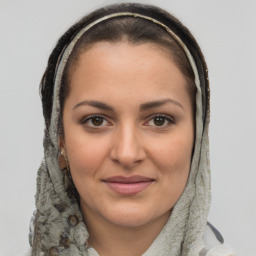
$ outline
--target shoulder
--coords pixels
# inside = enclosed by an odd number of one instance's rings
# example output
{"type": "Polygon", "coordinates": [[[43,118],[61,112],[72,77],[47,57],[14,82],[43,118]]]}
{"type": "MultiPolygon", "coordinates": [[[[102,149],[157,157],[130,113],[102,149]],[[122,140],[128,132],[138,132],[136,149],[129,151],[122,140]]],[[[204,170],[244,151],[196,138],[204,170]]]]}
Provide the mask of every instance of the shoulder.
{"type": "Polygon", "coordinates": [[[201,250],[200,255],[201,256],[234,256],[233,252],[228,248],[224,245],[224,239],[220,232],[210,223],[208,221],[203,235],[204,248],[201,250]]]}
{"type": "Polygon", "coordinates": [[[224,243],[224,239],[220,232],[209,222],[207,222],[207,225],[206,225],[203,237],[204,245],[205,243],[206,247],[210,248],[217,245],[222,244],[224,243]]]}

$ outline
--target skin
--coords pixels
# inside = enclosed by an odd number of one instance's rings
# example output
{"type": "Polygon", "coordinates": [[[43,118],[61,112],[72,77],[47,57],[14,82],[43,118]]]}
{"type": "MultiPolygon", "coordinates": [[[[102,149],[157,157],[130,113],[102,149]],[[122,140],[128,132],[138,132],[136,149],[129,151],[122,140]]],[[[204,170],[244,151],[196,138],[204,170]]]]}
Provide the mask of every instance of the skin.
{"type": "Polygon", "coordinates": [[[152,43],[145,43],[138,45],[132,45],[126,42],[111,43],[101,42],[96,44],[81,55],[77,64],[72,70],[70,78],[70,92],[65,101],[63,115],[64,137],[62,142],[74,182],[80,196],[81,209],[90,234],[90,244],[97,250],[100,255],[140,255],[145,252],[167,222],[172,209],[184,190],[188,178],[194,139],[193,110],[190,97],[186,89],[186,80],[166,50],[152,43]],[[104,181],[108,178],[116,175],[128,177],[138,175],[152,179],[151,184],[140,192],[130,195],[123,195],[110,188],[104,181]],[[107,104],[109,109],[103,108],[98,104],[90,104],[94,101],[107,104]],[[151,102],[162,102],[157,106],[150,106],[145,104],[151,102]],[[100,115],[100,119],[91,119],[91,115],[100,115]],[[163,115],[158,123],[154,115],[163,115]]]}

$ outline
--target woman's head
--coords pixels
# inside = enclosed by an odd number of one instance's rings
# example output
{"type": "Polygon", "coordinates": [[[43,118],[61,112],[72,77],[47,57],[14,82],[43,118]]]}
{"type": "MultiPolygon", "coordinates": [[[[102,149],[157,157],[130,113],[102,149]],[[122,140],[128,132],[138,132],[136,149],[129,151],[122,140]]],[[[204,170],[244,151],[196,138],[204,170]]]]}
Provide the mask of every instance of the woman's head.
{"type": "MultiPolygon", "coordinates": [[[[136,225],[145,221],[151,221],[162,216],[169,216],[170,211],[181,195],[185,187],[189,173],[194,142],[195,76],[191,65],[183,48],[177,40],[162,26],[142,17],[120,15],[100,22],[87,30],[75,44],[67,60],[62,74],[59,97],[60,103],[59,137],[61,142],[59,146],[65,150],[65,156],[68,160],[75,186],[80,196],[80,202],[83,212],[93,216],[97,215],[117,223],[136,225]],[[119,179],[128,179],[126,185],[117,186],[119,179]],[[148,186],[142,187],[131,187],[133,182],[148,186]]],[[[121,5],[116,8],[114,12],[123,11],[128,5],[121,5]]],[[[86,23],[84,18],[80,23],[86,23]]]]}
{"type": "MultiPolygon", "coordinates": [[[[189,208],[196,190],[194,185],[201,180],[202,176],[195,182],[195,175],[203,170],[199,164],[202,158],[206,164],[207,151],[201,151],[201,146],[207,148],[207,133],[208,89],[207,72],[205,62],[197,43],[187,29],[171,15],[155,7],[135,4],[121,4],[101,9],[84,18],[72,27],[59,41],[49,59],[49,64],[42,80],[41,91],[46,127],[45,150],[47,167],[56,193],[60,194],[66,191],[65,178],[58,170],[56,157],[62,148],[68,162],[73,180],[80,197],[80,205],[84,219],[92,236],[94,227],[110,224],[126,227],[132,227],[155,223],[160,230],[166,222],[174,206],[184,193],[176,212],[172,214],[173,221],[177,220],[182,230],[175,239],[183,239],[186,222],[190,216],[189,208]],[[56,142],[60,138],[59,148],[56,142]]],[[[208,182],[204,182],[206,190],[201,189],[198,193],[208,205],[208,182]]],[[[80,212],[73,204],[75,200],[69,200],[70,207],[78,217],[80,212]]],[[[52,205],[66,218],[64,208],[57,203],[52,205]]],[[[200,221],[200,231],[205,220],[200,221]]]]}
{"type": "Polygon", "coordinates": [[[194,73],[184,50],[174,38],[162,27],[149,20],[138,17],[120,16],[103,21],[95,25],[83,34],[75,45],[69,57],[63,73],[60,95],[61,118],[60,135],[65,154],[69,163],[74,183],[80,196],[81,209],[86,217],[97,216],[119,225],[140,225],[153,221],[168,217],[172,208],[177,201],[185,187],[189,173],[194,139],[194,110],[195,94],[194,73]],[[121,183],[123,187],[116,187],[118,178],[123,179],[128,179],[128,184],[121,183]],[[136,179],[133,185],[130,180],[136,179]]]}

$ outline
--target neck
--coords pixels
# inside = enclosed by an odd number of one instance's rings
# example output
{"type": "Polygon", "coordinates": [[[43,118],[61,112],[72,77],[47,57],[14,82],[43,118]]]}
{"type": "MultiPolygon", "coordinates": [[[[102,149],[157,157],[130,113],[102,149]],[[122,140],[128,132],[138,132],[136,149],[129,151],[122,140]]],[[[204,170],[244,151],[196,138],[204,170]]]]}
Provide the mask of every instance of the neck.
{"type": "Polygon", "coordinates": [[[121,226],[110,223],[104,219],[100,217],[96,218],[88,213],[84,214],[85,220],[90,236],[88,243],[92,247],[97,251],[100,256],[141,256],[150,246],[156,238],[163,228],[168,220],[170,214],[168,213],[158,219],[144,225],[140,226],[133,227],[121,226]]]}

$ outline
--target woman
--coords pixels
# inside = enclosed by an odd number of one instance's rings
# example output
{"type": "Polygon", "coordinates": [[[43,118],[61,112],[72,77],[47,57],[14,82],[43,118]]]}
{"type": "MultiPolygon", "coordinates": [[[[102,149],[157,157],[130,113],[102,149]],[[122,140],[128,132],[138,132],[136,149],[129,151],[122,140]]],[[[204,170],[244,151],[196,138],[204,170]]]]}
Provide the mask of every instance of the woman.
{"type": "Polygon", "coordinates": [[[60,40],[50,56],[48,66],[42,80],[41,90],[46,129],[44,142],[45,152],[45,161],[39,169],[36,202],[37,210],[33,219],[30,240],[33,255],[220,255],[232,255],[223,245],[221,236],[207,221],[210,202],[210,180],[208,152],[209,93],[207,69],[203,56],[195,40],[187,29],[174,17],[162,10],[155,7],[135,4],[121,4],[100,9],[85,17],[66,32],[60,40]]]}

